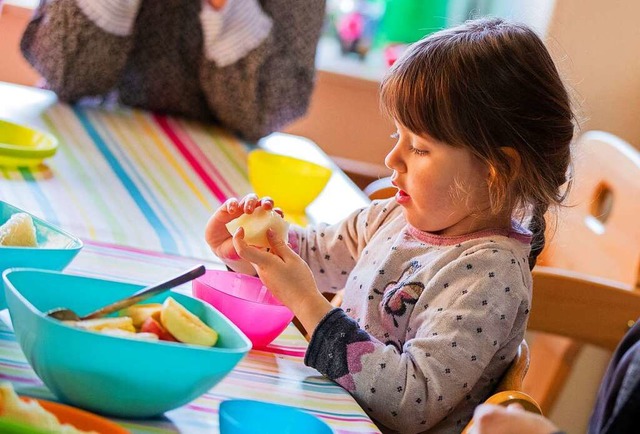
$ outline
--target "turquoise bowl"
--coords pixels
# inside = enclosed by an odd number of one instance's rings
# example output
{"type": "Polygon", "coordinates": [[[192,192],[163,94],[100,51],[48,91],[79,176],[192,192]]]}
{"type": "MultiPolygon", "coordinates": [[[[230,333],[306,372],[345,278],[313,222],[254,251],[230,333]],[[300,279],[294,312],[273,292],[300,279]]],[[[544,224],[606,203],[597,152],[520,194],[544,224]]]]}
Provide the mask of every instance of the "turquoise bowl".
{"type": "Polygon", "coordinates": [[[293,407],[251,400],[228,400],[221,403],[219,409],[220,434],[296,434],[300,433],[311,434],[329,434],[334,431],[323,421],[311,414],[293,407]]]}
{"type": "Polygon", "coordinates": [[[149,342],[116,337],[75,328],[45,316],[44,312],[56,307],[67,307],[82,315],[134,293],[143,287],[129,283],[64,274],[59,272],[24,268],[5,270],[2,276],[5,294],[15,333],[28,362],[47,387],[63,402],[105,415],[128,418],[141,418],[155,416],[188,403],[209,390],[227,375],[252,347],[249,339],[225,317],[209,305],[199,300],[171,291],[152,298],[147,302],[162,303],[169,295],[218,332],[219,338],[215,347],[206,347],[169,342],[149,342]]]}
{"type": "MultiPolygon", "coordinates": [[[[0,225],[4,224],[13,214],[24,213],[31,215],[36,232],[37,247],[24,247],[0,246],[0,273],[9,267],[34,267],[52,270],[63,270],[75,257],[83,246],[82,241],[76,237],[41,219],[8,203],[0,201],[0,225]]],[[[6,304],[3,291],[0,291],[0,309],[6,308],[6,304]]]]}

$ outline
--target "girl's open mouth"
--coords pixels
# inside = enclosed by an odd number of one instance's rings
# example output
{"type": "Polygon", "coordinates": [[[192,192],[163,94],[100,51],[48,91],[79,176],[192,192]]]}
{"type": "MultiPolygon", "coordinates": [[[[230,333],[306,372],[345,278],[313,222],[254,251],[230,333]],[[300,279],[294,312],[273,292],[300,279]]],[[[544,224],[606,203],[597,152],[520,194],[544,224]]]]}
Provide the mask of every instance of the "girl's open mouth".
{"type": "Polygon", "coordinates": [[[403,190],[399,189],[398,190],[395,197],[396,201],[400,204],[406,203],[410,200],[410,196],[403,190]]]}

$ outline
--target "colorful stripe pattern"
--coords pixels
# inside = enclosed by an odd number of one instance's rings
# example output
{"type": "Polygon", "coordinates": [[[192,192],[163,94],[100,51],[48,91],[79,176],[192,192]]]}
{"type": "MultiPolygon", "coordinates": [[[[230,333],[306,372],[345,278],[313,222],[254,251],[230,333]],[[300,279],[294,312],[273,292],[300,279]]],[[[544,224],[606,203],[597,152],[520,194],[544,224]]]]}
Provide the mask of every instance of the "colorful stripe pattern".
{"type": "MultiPolygon", "coordinates": [[[[207,393],[181,408],[167,412],[164,418],[152,420],[127,420],[113,419],[134,433],[173,433],[177,432],[194,434],[218,432],[217,407],[221,401],[229,399],[253,399],[293,406],[304,409],[321,418],[331,426],[335,433],[366,433],[379,432],[356,402],[339,386],[303,364],[302,359],[306,342],[292,324],[272,345],[269,351],[251,351],[226,378],[207,393]]],[[[203,262],[196,259],[109,245],[101,243],[88,242],[76,260],[67,268],[66,272],[95,277],[129,281],[141,284],[147,284],[172,275],[203,262]]],[[[12,331],[0,321],[0,380],[10,380],[20,394],[52,400],[56,399],[41,382],[24,357],[12,331]]],[[[221,268],[223,264],[205,261],[207,268],[221,268]]],[[[178,288],[179,292],[190,293],[190,284],[178,288]]]]}
{"type": "MultiPolygon", "coordinates": [[[[123,280],[144,284],[174,275],[198,263],[204,263],[209,268],[223,268],[204,243],[203,230],[210,215],[227,197],[244,195],[250,191],[246,170],[246,159],[250,146],[214,127],[125,108],[101,109],[52,104],[37,122],[59,138],[60,144],[57,154],[37,168],[0,168],[0,199],[33,213],[83,239],[86,245],[65,272],[102,278],[123,280]]],[[[362,433],[379,432],[364,412],[344,389],[302,363],[307,343],[292,324],[264,351],[253,351],[217,386],[190,404],[169,412],[160,420],[117,420],[134,433],[218,433],[217,408],[221,401],[234,398],[247,398],[279,403],[306,409],[325,420],[336,433],[362,433]]],[[[29,366],[11,330],[0,321],[0,379],[12,381],[19,393],[47,399],[55,399],[29,366]]],[[[189,284],[177,290],[191,292],[189,284]]],[[[8,324],[6,310],[0,316],[8,324]]],[[[16,95],[27,92],[16,89],[16,95]]]]}
{"type": "Polygon", "coordinates": [[[212,212],[229,196],[241,196],[251,191],[246,172],[246,155],[251,146],[214,127],[125,108],[106,110],[55,104],[43,115],[46,127],[61,141],[58,153],[44,165],[34,168],[0,169],[0,198],[62,227],[80,238],[97,240],[167,253],[207,259],[213,257],[203,238],[204,227],[212,212]]]}

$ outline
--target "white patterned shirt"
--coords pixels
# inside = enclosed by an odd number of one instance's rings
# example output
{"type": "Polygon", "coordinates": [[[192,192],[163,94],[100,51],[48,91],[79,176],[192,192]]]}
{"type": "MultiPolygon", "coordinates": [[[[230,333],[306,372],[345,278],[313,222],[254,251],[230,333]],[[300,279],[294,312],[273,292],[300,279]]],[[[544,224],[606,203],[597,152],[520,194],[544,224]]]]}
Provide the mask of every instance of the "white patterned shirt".
{"type": "Polygon", "coordinates": [[[490,395],[513,359],[524,336],[531,300],[532,279],[528,264],[531,234],[514,222],[511,230],[488,230],[462,236],[446,237],[423,232],[407,224],[399,205],[393,199],[375,202],[337,224],[294,229],[293,246],[312,269],[320,291],[332,292],[345,288],[343,305],[326,315],[314,331],[304,362],[317,369],[349,391],[384,431],[444,433],[460,432],[472,416],[474,408],[490,395]]]}

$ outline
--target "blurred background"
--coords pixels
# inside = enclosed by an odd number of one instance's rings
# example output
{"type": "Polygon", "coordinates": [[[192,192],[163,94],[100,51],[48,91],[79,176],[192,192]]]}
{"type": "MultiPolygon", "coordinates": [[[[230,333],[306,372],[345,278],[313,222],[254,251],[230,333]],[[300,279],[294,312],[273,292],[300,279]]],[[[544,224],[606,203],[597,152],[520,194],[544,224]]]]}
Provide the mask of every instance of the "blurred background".
{"type": "MultiPolygon", "coordinates": [[[[317,50],[317,80],[310,108],[306,116],[288,126],[284,131],[309,138],[315,142],[362,188],[374,180],[389,174],[382,161],[393,143],[389,136],[394,129],[391,123],[380,115],[378,107],[378,86],[387,69],[407,45],[430,33],[478,16],[497,16],[526,23],[536,30],[545,41],[571,92],[581,122],[578,133],[594,130],[607,130],[640,149],[640,123],[637,119],[640,108],[640,26],[636,23],[640,12],[640,2],[633,0],[437,0],[327,0],[325,28],[317,50]]],[[[593,349],[583,354],[549,416],[569,433],[584,433],[599,381],[609,356],[606,352],[593,349]]],[[[19,49],[20,38],[38,0],[4,0],[0,0],[0,81],[32,86],[38,83],[39,77],[22,58],[19,49]]]]}

